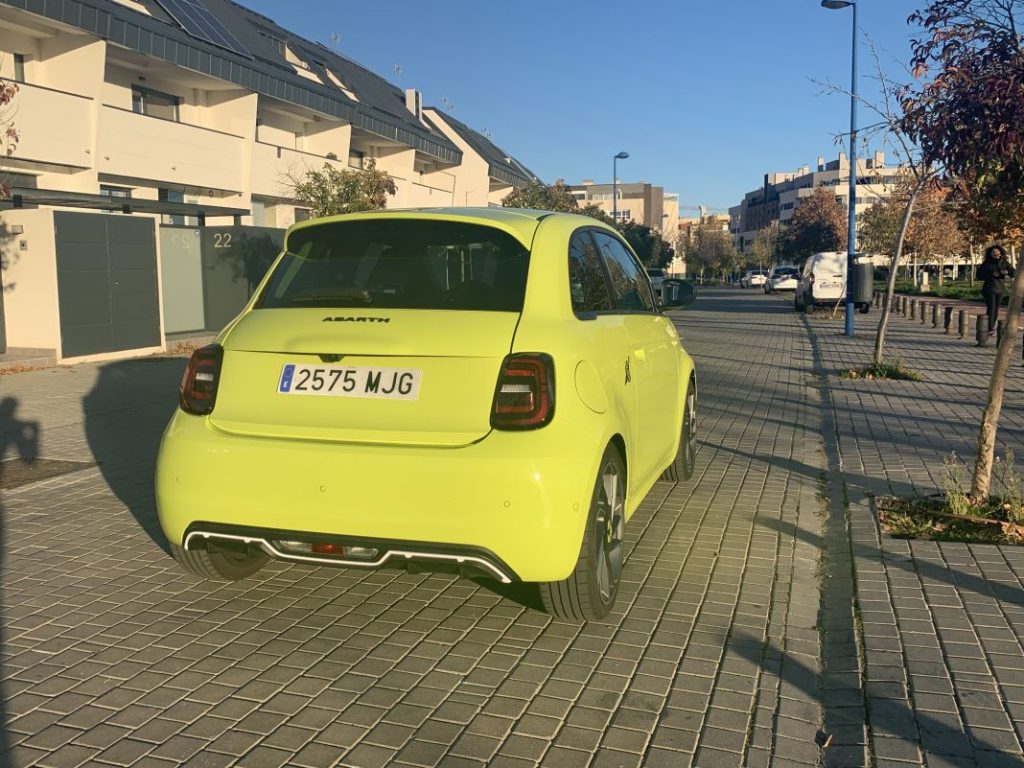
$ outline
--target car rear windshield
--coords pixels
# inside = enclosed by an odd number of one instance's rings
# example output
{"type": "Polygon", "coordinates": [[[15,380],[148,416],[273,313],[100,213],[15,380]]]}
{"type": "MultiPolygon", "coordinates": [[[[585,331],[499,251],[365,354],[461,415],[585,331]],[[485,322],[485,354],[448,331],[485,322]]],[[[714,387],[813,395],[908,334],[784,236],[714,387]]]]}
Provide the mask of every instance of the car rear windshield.
{"type": "Polygon", "coordinates": [[[511,236],[492,227],[458,222],[384,218],[316,225],[296,230],[287,238],[286,251],[254,307],[258,308],[341,307],[405,308],[439,310],[522,311],[530,252],[511,236]]]}
{"type": "Polygon", "coordinates": [[[775,275],[784,275],[786,276],[799,274],[796,268],[789,267],[787,268],[780,268],[775,270],[775,275]]]}

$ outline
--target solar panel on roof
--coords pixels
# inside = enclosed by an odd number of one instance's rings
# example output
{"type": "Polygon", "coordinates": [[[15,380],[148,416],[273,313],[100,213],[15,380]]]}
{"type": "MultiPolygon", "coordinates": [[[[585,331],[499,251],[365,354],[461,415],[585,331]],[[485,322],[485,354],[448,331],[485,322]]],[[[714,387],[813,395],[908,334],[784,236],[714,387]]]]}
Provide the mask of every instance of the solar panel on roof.
{"type": "Polygon", "coordinates": [[[251,54],[243,46],[206,7],[196,0],[156,0],[164,9],[183,29],[186,33],[195,38],[251,58],[251,54]]]}

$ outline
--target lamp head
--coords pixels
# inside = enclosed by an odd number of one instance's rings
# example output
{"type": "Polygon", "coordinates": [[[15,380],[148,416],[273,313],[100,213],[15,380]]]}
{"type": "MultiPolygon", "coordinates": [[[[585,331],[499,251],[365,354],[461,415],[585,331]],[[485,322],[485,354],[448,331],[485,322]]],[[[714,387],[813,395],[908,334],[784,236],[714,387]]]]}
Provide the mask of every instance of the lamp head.
{"type": "Polygon", "coordinates": [[[625,151],[621,151],[615,155],[615,159],[626,159],[629,157],[629,153],[625,151]]]}
{"type": "Polygon", "coordinates": [[[821,4],[824,8],[837,10],[846,8],[855,4],[852,0],[821,0],[821,4]]]}

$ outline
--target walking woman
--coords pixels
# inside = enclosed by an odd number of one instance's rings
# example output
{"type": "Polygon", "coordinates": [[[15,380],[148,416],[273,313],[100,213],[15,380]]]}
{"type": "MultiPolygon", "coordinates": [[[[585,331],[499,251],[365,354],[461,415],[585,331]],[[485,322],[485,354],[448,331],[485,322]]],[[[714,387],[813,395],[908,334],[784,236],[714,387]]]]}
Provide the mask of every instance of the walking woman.
{"type": "Polygon", "coordinates": [[[1004,291],[1004,280],[1008,277],[1014,277],[1014,271],[1006,259],[1004,249],[998,245],[993,245],[986,250],[983,262],[977,269],[977,278],[982,281],[981,294],[986,304],[988,321],[988,331],[990,335],[996,328],[999,310],[1004,291]]]}

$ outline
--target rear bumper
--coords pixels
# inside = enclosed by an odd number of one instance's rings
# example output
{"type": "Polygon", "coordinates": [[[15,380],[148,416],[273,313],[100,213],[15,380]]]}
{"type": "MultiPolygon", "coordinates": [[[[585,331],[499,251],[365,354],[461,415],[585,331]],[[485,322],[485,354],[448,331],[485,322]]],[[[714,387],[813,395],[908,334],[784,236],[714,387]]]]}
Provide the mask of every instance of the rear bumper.
{"type": "Polygon", "coordinates": [[[213,530],[265,539],[258,531],[281,531],[353,541],[382,540],[394,543],[392,561],[408,552],[439,555],[487,552],[485,558],[508,578],[529,581],[557,581],[568,576],[576,562],[600,457],[598,436],[553,423],[539,432],[494,432],[481,442],[458,449],[363,445],[244,437],[222,433],[203,418],[177,412],[165,431],[157,463],[156,488],[158,516],[168,540],[183,545],[188,532],[213,530]]]}

